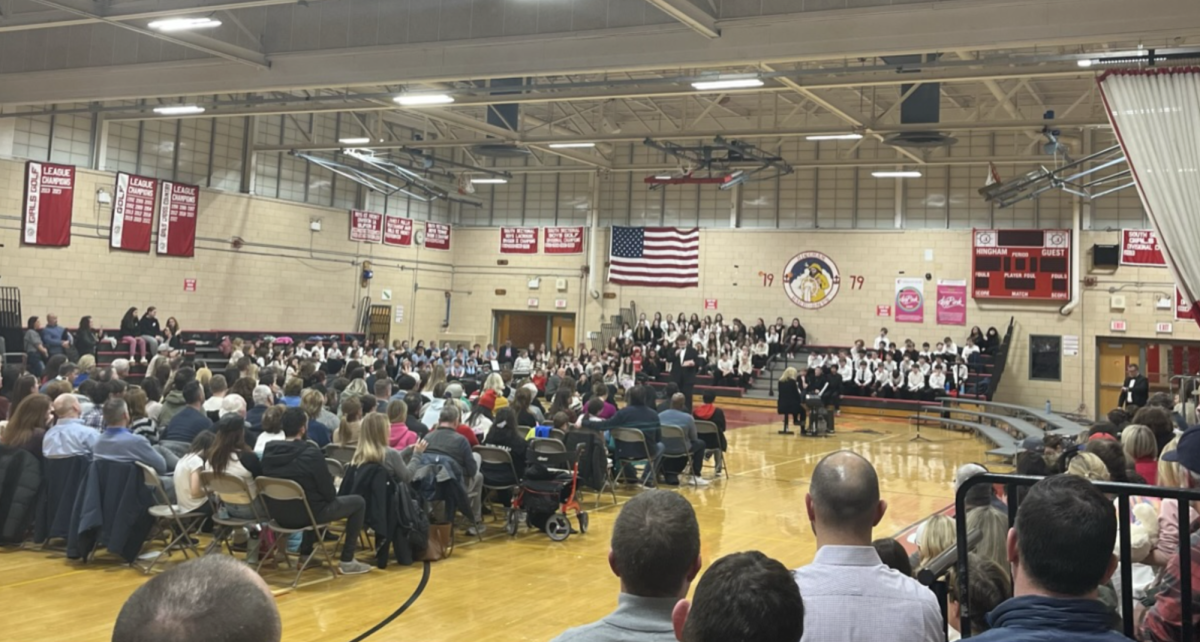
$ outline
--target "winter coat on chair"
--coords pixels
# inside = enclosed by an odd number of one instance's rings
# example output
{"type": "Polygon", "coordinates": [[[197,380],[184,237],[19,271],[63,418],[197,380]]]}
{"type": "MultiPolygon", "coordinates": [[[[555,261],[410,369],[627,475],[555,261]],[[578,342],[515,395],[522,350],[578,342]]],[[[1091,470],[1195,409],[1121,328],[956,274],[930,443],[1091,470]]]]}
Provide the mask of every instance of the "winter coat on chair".
{"type": "Polygon", "coordinates": [[[73,508],[67,550],[67,558],[87,561],[98,542],[103,542],[109,552],[118,555],[128,563],[135,561],[154,524],[148,510],[155,503],[150,487],[146,485],[142,470],[134,463],[103,460],[91,462],[73,508]]]}
{"type": "Polygon", "coordinates": [[[70,522],[74,504],[87,474],[91,459],[85,455],[63,458],[48,458],[43,461],[43,475],[45,479],[45,501],[40,502],[38,517],[34,533],[34,542],[43,543],[49,539],[68,538],[70,530],[70,522]]]}
{"type": "Polygon", "coordinates": [[[350,466],[346,469],[338,495],[360,495],[366,503],[365,525],[375,531],[375,563],[378,568],[385,569],[389,562],[389,548],[393,549],[397,563],[407,566],[423,553],[429,529],[420,538],[421,549],[414,550],[413,543],[417,538],[410,540],[401,518],[400,494],[397,484],[380,464],[368,463],[359,466],[350,466]]]}
{"type": "Polygon", "coordinates": [[[36,456],[24,449],[7,447],[0,445],[0,543],[17,544],[23,542],[35,516],[42,483],[41,464],[36,456]]]}

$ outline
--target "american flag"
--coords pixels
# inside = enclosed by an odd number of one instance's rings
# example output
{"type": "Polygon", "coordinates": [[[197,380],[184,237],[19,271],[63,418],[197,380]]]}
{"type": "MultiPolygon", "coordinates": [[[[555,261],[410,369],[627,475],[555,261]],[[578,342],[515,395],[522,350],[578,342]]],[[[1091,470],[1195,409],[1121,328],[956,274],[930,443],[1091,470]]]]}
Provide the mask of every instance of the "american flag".
{"type": "Polygon", "coordinates": [[[699,287],[699,228],[683,229],[672,227],[626,227],[614,226],[612,230],[610,256],[609,281],[616,284],[652,287],[672,287],[676,288],[699,287]]]}

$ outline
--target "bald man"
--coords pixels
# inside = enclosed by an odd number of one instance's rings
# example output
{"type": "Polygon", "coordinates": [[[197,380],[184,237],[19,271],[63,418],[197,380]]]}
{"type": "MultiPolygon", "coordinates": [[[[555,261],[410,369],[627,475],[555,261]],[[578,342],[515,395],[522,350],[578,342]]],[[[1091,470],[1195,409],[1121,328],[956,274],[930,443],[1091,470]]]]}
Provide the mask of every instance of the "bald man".
{"type": "Polygon", "coordinates": [[[227,555],[209,555],[186,562],[153,578],[134,591],[118,614],[112,637],[113,642],[203,642],[219,640],[223,642],[279,642],[281,638],[281,621],[274,597],[261,577],[246,565],[227,555]]]}
{"type": "Polygon", "coordinates": [[[813,562],[793,573],[806,603],[803,642],[823,640],[853,640],[857,642],[926,641],[931,642],[944,640],[941,614],[935,595],[915,580],[885,566],[872,544],[872,531],[886,513],[887,505],[880,497],[878,478],[871,462],[851,451],[838,451],[825,457],[814,469],[805,505],[819,547],[813,562]]]}
{"type": "Polygon", "coordinates": [[[97,430],[83,423],[81,419],[81,405],[75,394],[65,393],[60,395],[53,401],[52,411],[56,418],[56,422],[45,435],[43,441],[43,456],[48,459],[54,459],[84,456],[91,458],[94,446],[100,435],[97,430]]]}

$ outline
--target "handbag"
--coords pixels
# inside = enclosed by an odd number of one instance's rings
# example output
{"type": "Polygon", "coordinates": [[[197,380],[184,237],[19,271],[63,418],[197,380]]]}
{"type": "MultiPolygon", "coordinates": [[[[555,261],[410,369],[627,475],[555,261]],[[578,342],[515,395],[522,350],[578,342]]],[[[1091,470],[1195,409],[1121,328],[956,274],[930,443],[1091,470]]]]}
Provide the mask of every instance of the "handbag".
{"type": "Polygon", "coordinates": [[[453,523],[432,523],[429,528],[428,543],[424,554],[421,559],[425,561],[436,561],[450,557],[453,550],[453,523]]]}

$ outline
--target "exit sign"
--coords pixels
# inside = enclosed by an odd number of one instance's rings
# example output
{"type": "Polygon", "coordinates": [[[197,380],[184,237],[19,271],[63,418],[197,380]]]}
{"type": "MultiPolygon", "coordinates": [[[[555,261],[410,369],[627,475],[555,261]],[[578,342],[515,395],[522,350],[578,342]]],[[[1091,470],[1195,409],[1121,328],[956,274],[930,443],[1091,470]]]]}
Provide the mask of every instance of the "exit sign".
{"type": "Polygon", "coordinates": [[[539,298],[532,297],[527,299],[527,306],[530,308],[537,308],[539,305],[539,298]]]}
{"type": "Polygon", "coordinates": [[[1127,329],[1127,322],[1124,320],[1112,320],[1110,324],[1110,330],[1114,332],[1125,332],[1127,329]]]}

